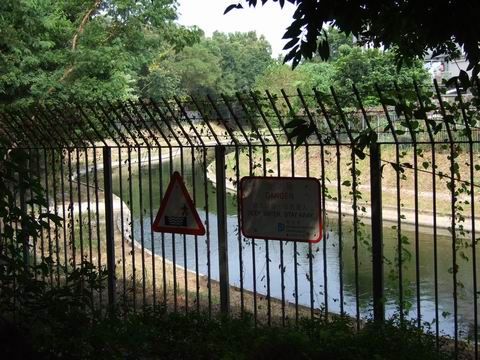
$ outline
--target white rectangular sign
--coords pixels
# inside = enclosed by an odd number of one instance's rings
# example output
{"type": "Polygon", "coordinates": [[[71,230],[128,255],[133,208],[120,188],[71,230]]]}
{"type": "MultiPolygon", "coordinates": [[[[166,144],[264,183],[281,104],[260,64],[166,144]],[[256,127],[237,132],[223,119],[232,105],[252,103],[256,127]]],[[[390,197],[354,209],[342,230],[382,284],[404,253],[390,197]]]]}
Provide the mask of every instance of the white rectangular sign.
{"type": "Polygon", "coordinates": [[[322,237],[322,231],[320,201],[320,184],[317,178],[258,177],[249,177],[242,177],[240,186],[241,190],[241,230],[244,237],[266,239],[307,242],[318,242],[322,237]]]}

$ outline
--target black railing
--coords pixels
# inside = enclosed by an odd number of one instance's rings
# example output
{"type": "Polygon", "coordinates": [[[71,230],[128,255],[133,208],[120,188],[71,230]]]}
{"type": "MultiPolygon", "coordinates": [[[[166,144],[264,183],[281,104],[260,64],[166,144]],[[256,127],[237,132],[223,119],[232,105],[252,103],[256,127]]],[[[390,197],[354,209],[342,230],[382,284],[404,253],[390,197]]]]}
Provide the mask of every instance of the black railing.
{"type": "MultiPolygon", "coordinates": [[[[25,169],[42,181],[49,206],[30,205],[31,214],[48,212],[63,217],[63,229],[55,226],[30,240],[33,263],[51,255],[57,264],[68,264],[72,268],[84,266],[84,260],[109,270],[107,291],[94,295],[97,306],[121,306],[137,310],[149,305],[163,304],[177,311],[229,312],[234,316],[251,313],[257,322],[288,324],[304,317],[350,315],[359,327],[368,316],[378,320],[396,315],[403,321],[414,319],[420,327],[428,323],[439,340],[450,336],[458,353],[460,345],[478,358],[477,229],[480,221],[477,214],[480,163],[478,113],[475,102],[464,101],[461,94],[446,103],[436,82],[433,99],[417,84],[410,89],[376,90],[377,105],[372,110],[363,105],[362,96],[354,86],[350,95],[313,93],[239,94],[232,98],[182,99],[95,104],[3,112],[0,116],[0,131],[12,147],[26,148],[30,156],[25,169]],[[237,196],[241,178],[248,175],[319,178],[324,235],[318,244],[244,238],[240,231],[240,206],[237,196]],[[173,171],[181,173],[206,229],[205,236],[154,233],[151,226],[173,171]]],[[[45,280],[60,285],[64,280],[58,270],[45,280]]],[[[19,198],[23,205],[32,194],[26,193],[19,198]]]]}

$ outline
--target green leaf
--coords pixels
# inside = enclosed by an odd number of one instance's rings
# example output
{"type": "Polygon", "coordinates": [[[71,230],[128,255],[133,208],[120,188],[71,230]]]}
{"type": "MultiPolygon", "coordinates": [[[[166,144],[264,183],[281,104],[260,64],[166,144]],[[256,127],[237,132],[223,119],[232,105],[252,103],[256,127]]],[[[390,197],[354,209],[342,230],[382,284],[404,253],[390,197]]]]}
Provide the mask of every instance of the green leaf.
{"type": "Polygon", "coordinates": [[[232,4],[228,6],[225,10],[223,14],[224,15],[230,12],[231,10],[236,9],[241,9],[244,7],[239,3],[237,4],[232,4]]]}
{"type": "Polygon", "coordinates": [[[460,83],[464,91],[471,87],[471,84],[468,73],[466,71],[462,70],[461,70],[459,74],[459,77],[460,83]]]}
{"type": "Polygon", "coordinates": [[[404,171],[404,170],[399,164],[395,163],[390,163],[392,167],[393,167],[396,172],[398,172],[403,173],[404,171]]]}
{"type": "Polygon", "coordinates": [[[298,39],[296,38],[291,39],[288,43],[287,41],[287,43],[283,48],[283,50],[287,50],[294,46],[298,41],[298,39]]]}
{"type": "Polygon", "coordinates": [[[354,147],[353,150],[356,156],[358,156],[358,158],[362,160],[365,159],[366,156],[362,149],[360,149],[356,147],[354,147]]]}
{"type": "Polygon", "coordinates": [[[399,102],[400,101],[396,98],[386,98],[388,99],[383,99],[383,103],[388,106],[397,106],[399,102]]]}
{"type": "Polygon", "coordinates": [[[297,38],[301,33],[301,28],[295,24],[291,24],[287,29],[282,38],[285,39],[297,38]]]}
{"type": "Polygon", "coordinates": [[[302,133],[307,128],[305,125],[301,125],[294,128],[293,129],[291,132],[287,133],[287,138],[290,140],[302,133]]]}
{"type": "Polygon", "coordinates": [[[307,124],[305,120],[301,119],[294,119],[284,125],[286,126],[284,127],[289,128],[294,128],[301,125],[305,125],[307,124]]]}
{"type": "Polygon", "coordinates": [[[51,213],[42,213],[39,215],[39,219],[43,219],[46,218],[52,221],[57,226],[61,227],[63,223],[63,218],[55,214],[51,213]]]}
{"type": "Polygon", "coordinates": [[[456,77],[453,77],[447,80],[445,84],[446,87],[451,87],[455,85],[458,78],[458,76],[454,76],[456,77]]]}
{"type": "Polygon", "coordinates": [[[286,63],[291,60],[296,56],[296,52],[299,47],[299,45],[295,45],[284,58],[283,62],[286,63]]]}

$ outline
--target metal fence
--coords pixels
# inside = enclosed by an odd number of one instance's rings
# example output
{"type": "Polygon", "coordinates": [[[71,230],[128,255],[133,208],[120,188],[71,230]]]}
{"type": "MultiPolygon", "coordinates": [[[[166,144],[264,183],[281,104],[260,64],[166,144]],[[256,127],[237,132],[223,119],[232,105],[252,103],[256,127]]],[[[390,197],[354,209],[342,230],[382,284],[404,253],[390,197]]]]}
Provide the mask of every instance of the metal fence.
{"type": "MultiPolygon", "coordinates": [[[[474,102],[464,100],[461,94],[453,101],[445,101],[436,82],[433,88],[376,89],[377,107],[364,107],[363,96],[354,87],[351,94],[321,93],[247,93],[231,97],[136,101],[44,107],[29,111],[4,111],[0,116],[0,131],[13,147],[25,148],[29,152],[28,170],[44,184],[48,207],[31,207],[31,213],[51,212],[63,218],[64,226],[40,233],[39,238],[31,238],[33,262],[51,255],[57,264],[68,264],[73,269],[84,265],[83,259],[109,272],[107,289],[96,294],[96,304],[121,306],[136,311],[151,305],[164,305],[175,311],[229,312],[235,316],[252,315],[256,323],[296,323],[301,317],[348,315],[360,327],[365,319],[397,316],[400,321],[414,321],[420,326],[428,326],[436,335],[438,347],[448,337],[457,352],[466,351],[478,358],[477,248],[479,219],[476,213],[480,167],[477,110],[474,102]],[[240,230],[240,206],[237,196],[241,178],[250,175],[319,178],[324,235],[318,244],[244,238],[240,230]],[[181,173],[207,231],[204,236],[154,233],[151,227],[172,172],[181,173]],[[296,143],[304,132],[305,141],[296,143]]],[[[59,271],[46,280],[55,285],[64,282],[59,271]]]]}

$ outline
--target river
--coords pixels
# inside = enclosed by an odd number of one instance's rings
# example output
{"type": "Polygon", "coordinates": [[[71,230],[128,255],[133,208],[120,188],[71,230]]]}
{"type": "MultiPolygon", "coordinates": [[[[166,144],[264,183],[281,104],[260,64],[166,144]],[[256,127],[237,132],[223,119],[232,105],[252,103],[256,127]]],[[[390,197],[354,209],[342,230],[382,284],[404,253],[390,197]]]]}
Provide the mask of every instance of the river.
{"type": "MultiPolygon", "coordinates": [[[[372,296],[371,253],[368,248],[369,226],[365,225],[363,231],[365,243],[361,242],[358,248],[358,279],[355,275],[355,265],[352,218],[342,217],[341,259],[338,226],[338,215],[327,213],[326,238],[319,243],[312,246],[312,280],[309,275],[309,244],[297,243],[298,297],[299,304],[310,306],[311,300],[310,280],[313,281],[313,299],[315,308],[322,307],[327,300],[329,312],[340,313],[340,295],[343,291],[344,311],[353,317],[356,313],[356,290],[358,281],[358,303],[362,319],[372,315],[372,296]],[[326,269],[327,286],[325,295],[324,269],[326,269]]],[[[437,320],[441,334],[454,335],[454,312],[453,283],[451,271],[452,255],[451,236],[437,236],[438,266],[438,319],[435,319],[435,280],[433,235],[421,232],[419,239],[420,271],[420,298],[422,321],[431,323],[433,331],[437,320]]],[[[155,216],[161,202],[160,183],[160,173],[163,178],[163,190],[168,185],[170,170],[182,171],[178,157],[171,168],[169,162],[152,166],[150,172],[147,165],[142,165],[140,173],[137,165],[132,165],[132,197],[131,201],[126,167],[122,167],[122,195],[120,191],[119,168],[113,170],[113,185],[115,194],[120,195],[133,211],[134,239],[141,240],[140,222],[142,217],[145,243],[146,248],[151,249],[151,212],[155,216]],[[140,193],[143,201],[143,210],[139,207],[140,193]],[[152,191],[148,188],[151,180],[152,191]],[[153,202],[150,210],[150,197],[153,202]]],[[[267,294],[266,262],[266,241],[245,239],[239,236],[236,198],[229,193],[227,200],[228,222],[229,273],[231,285],[240,286],[240,264],[239,255],[241,250],[243,265],[243,287],[253,291],[253,266],[252,247],[255,246],[256,283],[258,293],[267,294]]],[[[183,169],[184,180],[190,193],[194,194],[192,186],[195,181],[195,203],[201,219],[209,222],[211,277],[218,280],[218,264],[215,187],[207,181],[208,204],[206,200],[203,167],[199,164],[194,166],[185,158],[183,169]],[[208,213],[204,209],[208,205],[208,213]]],[[[473,338],[473,271],[471,262],[459,257],[457,279],[462,284],[458,288],[458,318],[459,338],[473,338]]],[[[404,300],[410,308],[407,317],[416,319],[417,310],[414,236],[413,232],[405,231],[401,233],[411,241],[403,247],[411,253],[412,258],[404,263],[403,274],[404,300]]],[[[207,236],[198,236],[198,265],[196,261],[194,247],[195,241],[193,236],[186,236],[187,252],[186,265],[192,271],[198,266],[199,273],[208,274],[207,236]]],[[[268,244],[270,257],[270,289],[272,297],[281,298],[280,241],[270,240],[268,244]]],[[[285,299],[295,302],[294,247],[293,242],[284,242],[285,299]]],[[[398,312],[398,278],[393,273],[394,266],[387,263],[385,267],[386,310],[388,317],[398,312]]],[[[387,224],[384,230],[384,256],[394,264],[397,242],[396,230],[387,224]]],[[[175,235],[176,264],[184,266],[184,238],[180,235],[175,235]]],[[[172,235],[165,234],[165,256],[172,261],[172,235]]],[[[161,254],[161,234],[155,234],[153,245],[156,254],[161,254]]]]}

